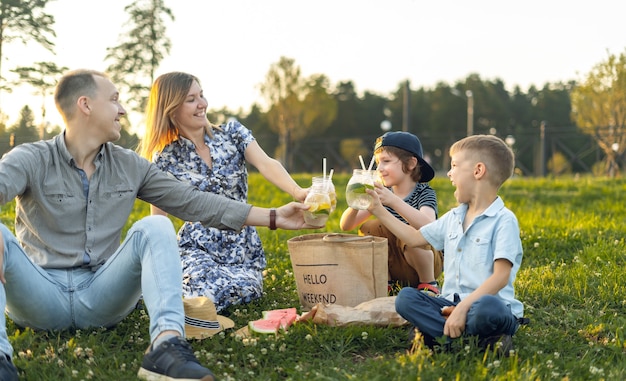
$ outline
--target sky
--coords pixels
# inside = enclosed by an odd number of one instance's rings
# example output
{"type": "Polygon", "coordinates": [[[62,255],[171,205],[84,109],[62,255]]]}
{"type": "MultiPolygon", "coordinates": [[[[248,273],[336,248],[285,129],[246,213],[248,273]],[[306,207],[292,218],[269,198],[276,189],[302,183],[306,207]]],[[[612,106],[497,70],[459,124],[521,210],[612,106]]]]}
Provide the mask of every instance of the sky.
{"type": "MultiPolygon", "coordinates": [[[[305,77],[315,74],[326,74],[333,86],[343,81],[352,81],[359,94],[368,91],[385,96],[395,91],[400,83],[409,80],[412,88],[430,88],[441,82],[452,84],[463,80],[470,74],[478,74],[484,80],[501,79],[509,90],[519,85],[524,92],[532,85],[541,87],[546,83],[583,79],[597,64],[606,61],[609,55],[626,53],[626,28],[623,18],[626,4],[620,0],[537,0],[515,1],[489,0],[459,1],[393,0],[163,0],[173,13],[176,21],[168,23],[167,33],[173,43],[170,55],[163,60],[157,74],[173,71],[186,71],[199,77],[210,109],[248,110],[253,103],[263,103],[259,88],[271,66],[283,56],[294,59],[305,77]]],[[[2,76],[11,79],[11,69],[41,61],[53,61],[60,66],[105,70],[108,65],[104,60],[107,48],[117,45],[129,17],[123,10],[132,0],[52,0],[45,11],[55,17],[55,56],[31,41],[25,46],[18,41],[3,45],[2,76]]],[[[42,104],[41,96],[35,96],[33,87],[25,86],[0,94],[0,107],[9,117],[9,125],[15,123],[20,109],[27,104],[34,110],[39,124],[42,104]]],[[[63,125],[50,95],[46,100],[47,121],[53,125],[63,125]]],[[[131,117],[131,123],[140,123],[139,119],[131,117]]]]}

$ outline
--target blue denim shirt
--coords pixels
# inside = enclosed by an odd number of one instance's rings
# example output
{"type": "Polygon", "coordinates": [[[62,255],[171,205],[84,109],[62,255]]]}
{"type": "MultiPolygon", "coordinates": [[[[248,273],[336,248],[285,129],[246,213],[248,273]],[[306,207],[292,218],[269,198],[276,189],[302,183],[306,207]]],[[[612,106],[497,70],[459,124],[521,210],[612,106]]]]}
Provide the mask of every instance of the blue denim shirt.
{"type": "Polygon", "coordinates": [[[477,216],[464,233],[463,228],[463,223],[467,210],[467,204],[463,204],[451,210],[439,219],[425,226],[420,229],[424,237],[435,249],[444,250],[444,282],[442,292],[442,296],[449,300],[453,300],[454,294],[458,294],[461,300],[479,287],[493,273],[494,261],[498,259],[506,259],[513,265],[507,285],[495,295],[501,299],[510,307],[513,314],[518,318],[523,316],[523,304],[515,298],[514,282],[522,261],[523,254],[517,217],[505,207],[502,198],[498,197],[481,215],[477,216]]]}
{"type": "Polygon", "coordinates": [[[88,194],[85,194],[83,181],[68,150],[63,133],[50,140],[24,144],[15,147],[0,160],[0,205],[17,198],[16,207],[15,232],[25,251],[34,262],[45,268],[67,268],[84,266],[85,253],[90,260],[87,266],[95,268],[105,262],[120,245],[122,230],[128,220],[137,199],[146,201],[183,220],[198,221],[208,226],[238,230],[242,228],[250,210],[250,205],[205,192],[169,176],[155,166],[132,151],[110,143],[103,144],[94,161],[96,169],[89,180],[88,194]]]}

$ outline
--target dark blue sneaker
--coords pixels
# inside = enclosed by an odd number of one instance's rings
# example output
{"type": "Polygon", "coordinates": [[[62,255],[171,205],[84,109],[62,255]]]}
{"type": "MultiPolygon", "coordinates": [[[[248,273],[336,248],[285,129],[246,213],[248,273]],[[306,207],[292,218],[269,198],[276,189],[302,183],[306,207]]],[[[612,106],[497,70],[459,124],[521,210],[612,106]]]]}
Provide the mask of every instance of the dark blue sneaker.
{"type": "Polygon", "coordinates": [[[194,381],[214,381],[215,377],[211,371],[201,365],[195,356],[191,346],[183,337],[173,337],[154,348],[144,356],[141,367],[138,373],[140,379],[151,381],[173,381],[177,380],[194,381]]]}
{"type": "Polygon", "coordinates": [[[5,381],[18,381],[18,376],[17,369],[11,361],[9,357],[0,352],[0,380],[5,381]]]}
{"type": "Polygon", "coordinates": [[[489,351],[494,351],[498,357],[509,357],[514,348],[511,335],[503,334],[502,335],[490,336],[479,340],[479,346],[482,350],[489,351]]]}

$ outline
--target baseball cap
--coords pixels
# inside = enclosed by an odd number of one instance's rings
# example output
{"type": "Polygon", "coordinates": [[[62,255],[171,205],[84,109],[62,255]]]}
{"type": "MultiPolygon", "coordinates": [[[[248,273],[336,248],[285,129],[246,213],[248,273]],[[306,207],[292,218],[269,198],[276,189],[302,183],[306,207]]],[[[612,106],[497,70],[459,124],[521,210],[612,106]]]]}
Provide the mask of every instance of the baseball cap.
{"type": "Polygon", "coordinates": [[[427,182],[433,179],[435,174],[433,169],[423,158],[423,152],[420,140],[412,133],[401,131],[394,131],[388,132],[376,140],[374,151],[381,147],[390,146],[399,148],[409,152],[416,157],[420,165],[421,176],[420,181],[423,182],[427,182]]]}

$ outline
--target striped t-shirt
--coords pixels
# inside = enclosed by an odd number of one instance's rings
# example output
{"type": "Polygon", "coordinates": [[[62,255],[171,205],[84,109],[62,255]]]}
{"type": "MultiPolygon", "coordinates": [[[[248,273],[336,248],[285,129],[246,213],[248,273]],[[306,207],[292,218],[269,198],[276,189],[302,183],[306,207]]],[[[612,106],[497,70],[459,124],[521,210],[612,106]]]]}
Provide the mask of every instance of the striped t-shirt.
{"type": "MultiPolygon", "coordinates": [[[[419,209],[424,206],[431,207],[435,212],[436,218],[438,215],[438,211],[436,194],[434,190],[430,187],[428,183],[417,183],[414,189],[403,201],[408,204],[415,208],[415,209],[419,209]]],[[[405,223],[409,223],[393,209],[386,206],[386,208],[393,215],[397,218],[405,223]]]]}

